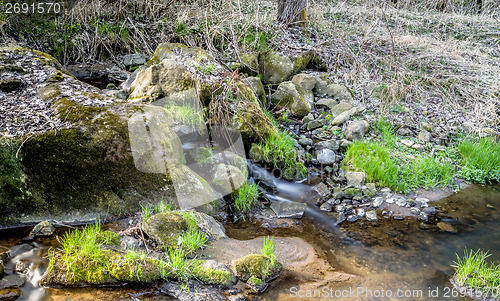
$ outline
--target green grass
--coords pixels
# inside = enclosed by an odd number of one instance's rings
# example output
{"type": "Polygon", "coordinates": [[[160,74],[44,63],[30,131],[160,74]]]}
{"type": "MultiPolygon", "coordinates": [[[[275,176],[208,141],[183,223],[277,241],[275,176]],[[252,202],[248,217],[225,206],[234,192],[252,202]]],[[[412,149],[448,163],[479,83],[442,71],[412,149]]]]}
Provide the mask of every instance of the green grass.
{"type": "Polygon", "coordinates": [[[143,221],[147,220],[148,218],[157,213],[159,213],[171,211],[176,210],[176,206],[174,204],[161,200],[163,201],[161,201],[155,205],[149,204],[140,204],[141,210],[141,214],[143,221]]]}
{"type": "Polygon", "coordinates": [[[252,210],[256,206],[260,193],[256,184],[252,183],[245,182],[238,190],[233,197],[234,203],[236,209],[240,214],[244,214],[252,210]]]}
{"type": "Polygon", "coordinates": [[[167,113],[170,113],[174,121],[179,122],[183,124],[199,131],[206,130],[205,117],[204,112],[195,110],[191,105],[187,104],[180,105],[174,104],[170,104],[166,106],[167,113]]]}
{"type": "Polygon", "coordinates": [[[496,182],[500,182],[500,145],[493,140],[484,138],[478,141],[465,140],[458,145],[458,150],[461,157],[461,164],[462,168],[459,172],[460,176],[469,181],[480,183],[496,182]]]}
{"type": "Polygon", "coordinates": [[[274,239],[274,237],[265,237],[263,243],[263,245],[261,249],[261,254],[269,257],[274,255],[275,249],[276,249],[276,245],[274,239]]]}
{"type": "Polygon", "coordinates": [[[160,267],[161,275],[163,279],[171,279],[173,278],[181,280],[186,280],[192,277],[192,268],[194,263],[186,258],[186,251],[181,248],[176,249],[169,249],[167,255],[164,260],[160,258],[160,267]]]}
{"type": "Polygon", "coordinates": [[[458,286],[464,286],[485,292],[489,288],[496,288],[500,287],[500,263],[487,263],[487,258],[491,256],[488,252],[484,252],[480,250],[475,251],[466,249],[462,258],[457,254],[457,261],[452,266],[455,268],[454,279],[458,286]]]}
{"type": "Polygon", "coordinates": [[[198,250],[204,247],[205,247],[208,242],[208,238],[206,234],[200,231],[194,230],[190,230],[192,231],[188,231],[181,236],[180,239],[181,246],[190,254],[193,254],[198,250]]]}
{"type": "Polygon", "coordinates": [[[265,161],[272,162],[275,168],[279,168],[281,171],[281,176],[286,179],[303,179],[307,174],[307,170],[303,163],[300,162],[300,155],[297,150],[295,144],[295,140],[287,133],[279,131],[279,134],[271,136],[263,143],[259,144],[265,161]]]}
{"type": "Polygon", "coordinates": [[[347,151],[344,159],[342,163],[344,167],[359,171],[364,171],[367,175],[368,179],[390,188],[395,191],[407,193],[412,190],[421,187],[427,188],[451,186],[453,182],[454,168],[452,164],[445,158],[441,157],[431,157],[427,154],[411,154],[411,156],[405,157],[409,154],[401,154],[394,156],[396,150],[388,147],[381,142],[371,141],[357,141],[352,144],[347,151]]]}
{"type": "Polygon", "coordinates": [[[379,134],[382,138],[386,145],[390,147],[394,147],[396,142],[396,138],[392,124],[389,122],[384,118],[380,118],[376,123],[375,121],[374,127],[379,134]]]}

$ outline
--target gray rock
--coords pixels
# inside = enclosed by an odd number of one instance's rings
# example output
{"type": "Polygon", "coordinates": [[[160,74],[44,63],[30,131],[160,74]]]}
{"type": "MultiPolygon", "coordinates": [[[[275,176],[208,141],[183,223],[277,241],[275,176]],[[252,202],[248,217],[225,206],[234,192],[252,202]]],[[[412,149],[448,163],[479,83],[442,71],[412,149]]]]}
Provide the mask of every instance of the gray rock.
{"type": "Polygon", "coordinates": [[[366,132],[369,127],[369,123],[367,121],[363,120],[361,121],[357,121],[352,123],[348,125],[345,131],[345,135],[346,139],[351,140],[349,141],[361,140],[364,136],[366,132]]]}
{"type": "Polygon", "coordinates": [[[384,199],[381,197],[376,197],[374,200],[372,205],[374,206],[372,207],[377,207],[381,206],[384,202],[384,199]]]}
{"type": "Polygon", "coordinates": [[[317,81],[315,77],[310,75],[301,73],[296,75],[292,78],[292,82],[301,87],[302,87],[307,90],[313,90],[316,84],[316,80],[317,81]]]}
{"type": "Polygon", "coordinates": [[[352,222],[354,222],[358,220],[360,218],[356,215],[350,215],[347,217],[347,221],[352,222]]]}
{"type": "Polygon", "coordinates": [[[399,142],[402,142],[400,143],[407,147],[412,147],[415,143],[413,141],[405,139],[403,139],[399,142]]]}
{"type": "Polygon", "coordinates": [[[303,137],[301,137],[298,142],[300,143],[298,144],[305,146],[309,146],[313,144],[313,140],[309,138],[303,137]]]}
{"type": "Polygon", "coordinates": [[[316,108],[321,109],[326,109],[330,110],[331,109],[339,103],[335,100],[331,98],[323,98],[316,102],[316,108]]]}
{"type": "Polygon", "coordinates": [[[215,190],[223,195],[227,195],[233,192],[233,187],[236,188],[241,186],[246,180],[246,175],[244,175],[240,169],[234,166],[230,165],[222,164],[218,164],[215,171],[213,180],[212,185],[215,190]]]}
{"type": "Polygon", "coordinates": [[[321,149],[323,150],[319,150],[317,154],[317,159],[320,164],[326,165],[330,165],[334,164],[337,160],[337,155],[332,150],[328,149],[321,149]]]}
{"type": "Polygon", "coordinates": [[[418,215],[419,220],[423,220],[421,221],[426,222],[428,221],[428,214],[424,212],[420,212],[419,217],[418,215]]]}
{"type": "Polygon", "coordinates": [[[319,183],[313,187],[313,189],[319,196],[323,198],[328,196],[330,194],[330,190],[327,185],[323,183],[319,183]]]}
{"type": "Polygon", "coordinates": [[[313,120],[309,122],[307,126],[307,130],[313,130],[321,127],[325,125],[326,123],[327,122],[323,119],[324,120],[313,120]]]}
{"type": "Polygon", "coordinates": [[[45,236],[49,236],[52,235],[55,230],[55,228],[50,222],[46,220],[39,223],[33,228],[29,235],[29,237],[45,236]]]}
{"type": "Polygon", "coordinates": [[[420,210],[420,209],[413,207],[411,208],[410,209],[410,213],[417,215],[419,215],[421,211],[420,210]]]}
{"type": "Polygon", "coordinates": [[[425,208],[421,211],[429,215],[435,215],[437,213],[437,209],[434,207],[427,207],[429,208],[425,208]]]}
{"type": "Polygon", "coordinates": [[[367,183],[366,185],[370,192],[374,195],[378,192],[377,191],[376,184],[374,183],[367,183]]]}
{"type": "Polygon", "coordinates": [[[333,151],[337,151],[338,150],[340,146],[338,141],[334,139],[329,139],[331,140],[322,141],[317,144],[322,147],[333,151]]]}
{"type": "Polygon", "coordinates": [[[215,240],[223,238],[227,238],[224,226],[220,223],[213,217],[207,214],[200,212],[193,211],[194,216],[196,220],[198,227],[211,238],[215,240]]]}
{"type": "Polygon", "coordinates": [[[127,67],[143,65],[146,63],[146,59],[144,55],[140,54],[128,54],[123,57],[123,64],[127,67]]]}
{"type": "Polygon", "coordinates": [[[357,216],[361,218],[365,216],[365,210],[362,208],[357,208],[356,211],[357,216]]]}
{"type": "Polygon", "coordinates": [[[420,152],[422,152],[426,149],[425,148],[423,145],[416,143],[414,144],[413,144],[411,148],[412,148],[420,152]]]}
{"type": "Polygon", "coordinates": [[[411,132],[408,128],[404,127],[403,127],[399,129],[398,128],[397,135],[402,136],[407,136],[411,134],[411,132]]]}
{"type": "Polygon", "coordinates": [[[391,204],[395,203],[395,202],[394,198],[389,198],[385,200],[386,203],[391,204]]]}
{"type": "Polygon", "coordinates": [[[424,198],[419,198],[419,197],[415,199],[416,206],[419,206],[421,208],[427,208],[430,201],[428,200],[430,199],[424,198]]]}
{"type": "Polygon", "coordinates": [[[330,113],[331,111],[332,115],[336,117],[337,116],[344,112],[348,111],[353,108],[353,105],[349,103],[342,103],[344,102],[340,103],[331,108],[330,113]]]}
{"type": "Polygon", "coordinates": [[[421,125],[421,129],[426,131],[429,132],[429,133],[433,131],[433,125],[429,123],[425,122],[424,121],[421,125]]]}
{"type": "Polygon", "coordinates": [[[355,172],[349,171],[345,173],[345,175],[347,182],[348,185],[359,189],[364,185],[366,178],[366,174],[363,172],[355,172]]]}
{"type": "Polygon", "coordinates": [[[245,83],[246,83],[255,94],[259,100],[264,104],[262,105],[267,105],[266,96],[265,90],[261,80],[257,77],[248,77],[241,80],[245,83]]]}
{"type": "Polygon", "coordinates": [[[350,117],[361,113],[365,110],[363,107],[353,107],[353,108],[338,115],[331,123],[331,125],[335,126],[336,125],[340,125],[350,119],[350,117]]]}
{"type": "Polygon", "coordinates": [[[7,289],[19,288],[23,286],[25,283],[25,278],[21,276],[17,275],[7,275],[1,279],[0,284],[0,290],[7,289]]]}
{"type": "Polygon", "coordinates": [[[338,212],[344,212],[345,208],[346,210],[346,205],[345,203],[341,203],[341,204],[335,206],[335,210],[338,212]]]}
{"type": "Polygon", "coordinates": [[[303,124],[307,124],[311,121],[314,120],[314,116],[310,113],[309,114],[304,117],[303,116],[302,122],[303,124]]]}
{"type": "Polygon", "coordinates": [[[345,86],[338,84],[328,84],[328,82],[317,77],[317,82],[314,90],[315,94],[320,95],[324,95],[329,96],[343,102],[352,102],[353,100],[352,94],[350,92],[345,86]]]}
{"type": "Polygon", "coordinates": [[[377,221],[378,219],[377,214],[375,210],[368,210],[366,213],[366,219],[369,221],[377,221]]]}
{"type": "Polygon", "coordinates": [[[308,115],[311,109],[314,100],[314,96],[311,91],[309,91],[295,84],[291,80],[286,82],[282,82],[278,87],[275,93],[271,96],[271,100],[273,104],[285,107],[291,110],[292,114],[300,117],[308,115]]]}
{"type": "Polygon", "coordinates": [[[323,203],[320,207],[320,209],[321,211],[330,212],[333,210],[332,205],[327,202],[323,203]]]}
{"type": "Polygon", "coordinates": [[[307,204],[303,203],[297,203],[297,202],[274,199],[271,203],[271,208],[276,214],[278,218],[301,218],[303,214],[307,207],[307,204]]]}
{"type": "Polygon", "coordinates": [[[401,207],[406,207],[406,206],[408,203],[409,202],[405,199],[401,197],[398,197],[395,202],[396,204],[397,205],[401,207]]]}
{"type": "Polygon", "coordinates": [[[428,131],[424,129],[420,131],[418,137],[421,142],[426,143],[430,142],[432,137],[428,131]]]}

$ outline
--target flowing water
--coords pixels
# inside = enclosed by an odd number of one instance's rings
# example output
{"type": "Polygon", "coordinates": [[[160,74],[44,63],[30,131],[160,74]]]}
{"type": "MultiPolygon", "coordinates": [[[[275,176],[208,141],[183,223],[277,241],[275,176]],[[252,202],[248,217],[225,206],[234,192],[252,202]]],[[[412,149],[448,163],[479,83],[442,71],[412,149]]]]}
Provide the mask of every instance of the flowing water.
{"type": "MultiPolygon", "coordinates": [[[[439,207],[441,212],[440,218],[453,224],[459,233],[450,233],[424,227],[416,219],[406,218],[402,221],[387,220],[374,225],[363,223],[338,225],[333,217],[318,210],[317,206],[311,203],[315,195],[311,185],[300,183],[291,183],[277,179],[255,165],[251,170],[262,174],[255,177],[268,180],[269,196],[309,204],[300,222],[303,226],[300,231],[289,228],[271,230],[262,228],[258,224],[247,222],[227,226],[229,236],[242,240],[264,235],[291,236],[300,237],[316,247],[318,253],[337,270],[360,276],[352,282],[325,282],[321,288],[334,289],[335,293],[350,290],[364,290],[365,294],[350,296],[342,299],[389,300],[401,299],[394,295],[389,298],[387,291],[396,294],[398,289],[406,295],[406,300],[464,300],[464,298],[453,296],[449,279],[453,272],[452,265],[458,254],[463,255],[464,248],[490,250],[492,261],[500,259],[500,186],[485,186],[473,185],[432,204],[439,207]],[[379,294],[385,292],[384,299],[366,293],[379,294]]],[[[29,229],[19,229],[0,232],[0,252],[10,251],[5,265],[7,274],[21,269],[26,275],[26,284],[21,288],[22,296],[20,300],[170,300],[144,288],[117,288],[43,289],[38,286],[38,282],[47,265],[45,256],[49,247],[57,246],[58,242],[53,238],[40,238],[35,241],[22,241],[29,229]],[[31,262],[23,268],[22,262],[31,262]]],[[[303,285],[299,279],[288,278],[275,280],[264,294],[250,296],[251,300],[302,300],[293,289],[303,285]]],[[[58,236],[65,229],[58,229],[58,236]]]]}

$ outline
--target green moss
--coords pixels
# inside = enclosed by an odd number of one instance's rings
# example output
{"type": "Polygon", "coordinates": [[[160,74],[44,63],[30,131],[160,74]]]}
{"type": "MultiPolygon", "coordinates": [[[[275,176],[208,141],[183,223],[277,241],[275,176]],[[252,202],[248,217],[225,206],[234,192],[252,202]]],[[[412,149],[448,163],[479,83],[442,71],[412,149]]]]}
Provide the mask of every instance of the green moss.
{"type": "Polygon", "coordinates": [[[0,65],[0,73],[7,72],[18,72],[25,73],[25,72],[24,68],[18,66],[12,65],[0,65]]]}
{"type": "Polygon", "coordinates": [[[251,254],[237,260],[232,263],[236,272],[237,277],[245,281],[252,277],[255,277],[261,279],[267,279],[272,278],[278,275],[281,270],[282,266],[280,263],[275,260],[272,260],[270,257],[258,254],[251,254]]]}
{"type": "Polygon", "coordinates": [[[263,284],[262,280],[254,276],[250,277],[247,281],[247,284],[254,286],[259,286],[263,284]]]}
{"type": "Polygon", "coordinates": [[[25,207],[29,204],[27,197],[26,176],[22,170],[21,161],[15,156],[20,146],[18,142],[14,140],[0,140],[0,216],[4,216],[10,213],[20,212],[25,207]]]}
{"type": "Polygon", "coordinates": [[[257,204],[260,193],[256,184],[245,182],[233,195],[234,205],[239,214],[245,214],[252,210],[257,204]]]}
{"type": "Polygon", "coordinates": [[[61,92],[59,88],[56,84],[50,84],[40,89],[38,94],[41,99],[45,101],[51,101],[61,94],[61,92]]]}
{"type": "Polygon", "coordinates": [[[146,254],[142,252],[141,253],[128,251],[125,255],[116,255],[110,259],[111,264],[109,270],[111,276],[120,281],[125,282],[135,282],[148,283],[157,281],[161,279],[161,277],[159,265],[160,265],[159,261],[151,258],[148,258],[146,254]]]}
{"type": "Polygon", "coordinates": [[[188,224],[184,218],[178,214],[174,212],[164,212],[162,213],[156,214],[144,221],[142,225],[142,228],[145,233],[163,247],[164,249],[169,248],[176,248],[179,238],[184,232],[188,230],[188,224]]]}
{"type": "Polygon", "coordinates": [[[213,269],[202,266],[202,261],[198,261],[194,266],[192,270],[193,277],[198,280],[205,284],[209,284],[218,285],[224,287],[229,287],[235,280],[235,278],[231,271],[224,269],[213,269]]]}

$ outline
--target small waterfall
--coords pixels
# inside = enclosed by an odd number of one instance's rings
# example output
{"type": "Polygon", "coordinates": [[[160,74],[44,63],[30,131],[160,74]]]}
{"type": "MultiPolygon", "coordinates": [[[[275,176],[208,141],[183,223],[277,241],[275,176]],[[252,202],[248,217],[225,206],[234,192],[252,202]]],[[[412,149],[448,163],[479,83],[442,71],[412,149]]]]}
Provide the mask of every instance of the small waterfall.
{"type": "Polygon", "coordinates": [[[31,250],[23,252],[10,259],[11,264],[15,266],[16,271],[25,275],[26,284],[21,289],[22,294],[18,300],[40,301],[45,299],[45,290],[39,283],[48,265],[48,261],[46,258],[48,247],[42,244],[35,242],[29,244],[33,247],[31,250]]]}

